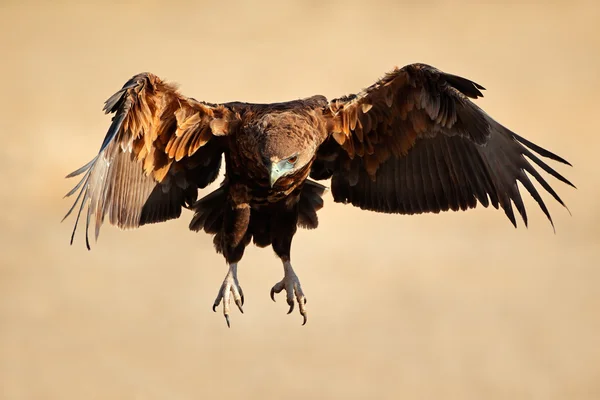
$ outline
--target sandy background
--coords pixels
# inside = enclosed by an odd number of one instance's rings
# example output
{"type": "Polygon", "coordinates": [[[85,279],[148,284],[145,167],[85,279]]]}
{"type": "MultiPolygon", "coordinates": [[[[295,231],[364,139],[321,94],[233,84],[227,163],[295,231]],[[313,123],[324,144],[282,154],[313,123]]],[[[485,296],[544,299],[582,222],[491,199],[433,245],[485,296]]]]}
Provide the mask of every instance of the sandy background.
{"type": "Polygon", "coordinates": [[[600,395],[600,184],[598,169],[600,85],[600,8],[595,1],[546,5],[482,5],[433,2],[416,5],[311,1],[272,3],[199,2],[167,5],[165,1],[148,1],[145,5],[34,3],[0,0],[0,171],[3,183],[0,189],[0,393],[1,399],[395,398],[446,399],[599,399],[600,395]],[[214,102],[241,100],[260,102],[282,101],[320,93],[331,98],[360,90],[392,67],[420,61],[475,80],[489,89],[480,105],[508,127],[572,161],[574,168],[558,166],[580,189],[573,190],[549,178],[572,210],[573,216],[545,195],[556,222],[556,235],[529,197],[530,228],[515,230],[501,212],[480,209],[464,213],[408,217],[376,215],[333,203],[328,194],[317,231],[301,231],[294,241],[293,260],[309,301],[309,323],[302,328],[300,315],[287,316],[284,298],[274,305],[268,297],[269,288],[282,277],[282,268],[270,249],[249,248],[239,269],[246,297],[245,316],[233,311],[231,330],[210,308],[226,271],[222,257],[214,253],[209,236],[188,232],[189,211],[182,219],[126,233],[105,225],[98,244],[88,253],[80,234],[72,248],[68,243],[73,220],[58,224],[71,202],[60,199],[74,183],[62,177],[94,157],[110,121],[101,111],[102,102],[134,74],[145,70],[180,83],[183,94],[214,102]]]}

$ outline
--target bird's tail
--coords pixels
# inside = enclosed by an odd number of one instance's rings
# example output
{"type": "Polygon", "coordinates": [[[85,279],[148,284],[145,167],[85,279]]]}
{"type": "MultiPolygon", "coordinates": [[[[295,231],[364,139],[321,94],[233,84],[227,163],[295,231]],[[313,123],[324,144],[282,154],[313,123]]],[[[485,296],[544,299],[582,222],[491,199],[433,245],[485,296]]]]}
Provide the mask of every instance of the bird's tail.
{"type": "Polygon", "coordinates": [[[317,211],[323,207],[323,201],[322,196],[327,189],[326,187],[312,180],[306,180],[302,190],[298,206],[299,210],[298,226],[308,229],[315,229],[318,225],[317,211]]]}
{"type": "Polygon", "coordinates": [[[203,230],[207,233],[212,234],[218,233],[221,228],[223,223],[224,205],[226,201],[227,189],[226,185],[224,185],[194,203],[190,208],[195,211],[195,213],[189,225],[190,230],[197,232],[203,230]]]}

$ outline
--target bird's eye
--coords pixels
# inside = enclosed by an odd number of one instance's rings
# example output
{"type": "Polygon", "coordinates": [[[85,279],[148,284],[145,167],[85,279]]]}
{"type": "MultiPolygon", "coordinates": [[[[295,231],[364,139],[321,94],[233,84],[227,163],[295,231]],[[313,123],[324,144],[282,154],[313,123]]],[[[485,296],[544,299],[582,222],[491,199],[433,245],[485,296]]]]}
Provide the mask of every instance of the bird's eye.
{"type": "Polygon", "coordinates": [[[287,159],[287,161],[288,163],[293,165],[294,164],[295,164],[298,158],[297,156],[294,156],[287,159]]]}

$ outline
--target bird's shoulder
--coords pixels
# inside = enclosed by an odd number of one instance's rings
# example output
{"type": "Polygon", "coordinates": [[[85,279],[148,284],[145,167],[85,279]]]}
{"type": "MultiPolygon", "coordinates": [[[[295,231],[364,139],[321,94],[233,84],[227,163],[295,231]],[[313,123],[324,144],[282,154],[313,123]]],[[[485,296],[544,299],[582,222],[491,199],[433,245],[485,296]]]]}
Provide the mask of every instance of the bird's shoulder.
{"type": "Polygon", "coordinates": [[[268,103],[252,103],[236,101],[223,104],[228,108],[238,113],[241,117],[252,118],[259,118],[267,114],[272,114],[284,112],[293,112],[300,113],[313,110],[320,110],[328,105],[328,101],[326,97],[322,95],[316,95],[306,98],[282,102],[268,103]]]}

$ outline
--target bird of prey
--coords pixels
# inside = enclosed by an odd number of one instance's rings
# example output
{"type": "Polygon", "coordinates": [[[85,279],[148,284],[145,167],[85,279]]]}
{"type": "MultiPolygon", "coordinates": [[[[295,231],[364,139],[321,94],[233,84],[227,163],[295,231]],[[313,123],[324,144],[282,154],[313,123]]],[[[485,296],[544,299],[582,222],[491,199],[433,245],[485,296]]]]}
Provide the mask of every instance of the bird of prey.
{"type": "Polygon", "coordinates": [[[565,204],[533,165],[569,185],[574,185],[543,161],[542,157],[570,165],[566,160],[516,134],[497,122],[470,100],[482,96],[483,87],[472,81],[423,64],[413,64],[391,71],[372,85],[358,93],[329,101],[322,95],[282,103],[256,104],[237,102],[214,104],[183,96],[174,86],[149,73],[137,74],[105,102],[104,111],[115,115],[96,157],[66,177],[83,176],[67,196],[79,193],[67,216],[81,203],[71,238],[72,243],[82,210],[86,204],[86,244],[89,250],[88,227],[94,222],[96,240],[105,217],[112,224],[125,229],[178,218],[184,207],[194,211],[189,229],[214,235],[214,248],[225,257],[229,268],[213,306],[213,312],[221,303],[228,326],[231,298],[243,313],[244,295],[237,276],[237,266],[251,240],[259,247],[271,246],[283,264],[284,276],[271,290],[271,297],[285,290],[290,314],[296,302],[305,324],[307,319],[306,299],[299,279],[292,267],[290,253],[292,240],[298,227],[312,229],[318,226],[317,211],[323,207],[322,196],[326,187],[314,181],[331,179],[330,187],[334,201],[382,213],[412,214],[471,209],[477,205],[501,207],[512,224],[517,226],[512,203],[527,226],[527,215],[517,181],[529,192],[552,224],[550,213],[529,177],[533,177],[557,202],[565,204]],[[225,161],[225,177],[219,188],[197,201],[198,191],[217,179],[223,157],[225,161]]]}

